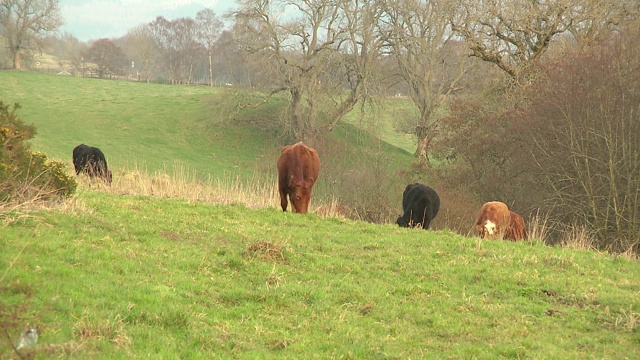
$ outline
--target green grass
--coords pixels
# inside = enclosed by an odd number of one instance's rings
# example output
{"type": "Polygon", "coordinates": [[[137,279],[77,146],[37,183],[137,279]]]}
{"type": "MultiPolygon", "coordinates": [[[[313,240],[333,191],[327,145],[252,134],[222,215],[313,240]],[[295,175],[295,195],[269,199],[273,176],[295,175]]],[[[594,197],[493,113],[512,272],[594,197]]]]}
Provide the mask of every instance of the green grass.
{"type": "Polygon", "coordinates": [[[229,108],[223,102],[229,95],[231,90],[205,87],[186,87],[58,76],[24,72],[2,71],[0,75],[0,99],[6,103],[18,102],[22,108],[18,113],[21,119],[36,126],[38,134],[32,141],[32,147],[71,164],[71,152],[76,145],[83,143],[100,147],[105,153],[111,167],[129,169],[138,167],[153,172],[172,168],[175,163],[218,177],[227,174],[247,176],[253,172],[260,153],[271,153],[278,146],[263,132],[251,127],[236,127],[230,120],[231,116],[229,108]]]}
{"type": "MultiPolygon", "coordinates": [[[[281,143],[274,125],[284,101],[277,98],[262,108],[233,111],[242,90],[154,85],[5,71],[0,72],[0,100],[21,103],[20,117],[39,129],[32,146],[70,164],[72,147],[82,142],[103,148],[116,175],[111,193],[83,183],[74,198],[41,211],[4,213],[0,235],[0,331],[0,359],[16,358],[9,346],[26,324],[37,325],[42,333],[35,351],[39,357],[90,359],[159,358],[163,359],[262,358],[320,359],[501,358],[630,358],[640,358],[640,270],[636,261],[601,253],[548,247],[535,241],[530,244],[479,240],[444,231],[413,230],[328,217],[283,213],[270,204],[276,204],[274,166],[281,143]],[[240,182],[228,181],[230,195],[223,199],[225,189],[207,190],[207,179],[244,178],[255,186],[245,190],[240,182]],[[254,192],[268,192],[250,209],[233,202],[254,192]],[[141,168],[174,176],[147,178],[135,170],[141,168]],[[188,199],[170,198],[190,192],[188,199]]],[[[386,140],[381,142],[356,128],[372,129],[354,113],[324,141],[320,181],[314,190],[314,206],[322,203],[315,193],[329,198],[342,180],[357,193],[381,174],[409,168],[413,147],[391,129],[393,114],[409,111],[391,98],[391,114],[379,109],[374,135],[386,140]]]]}
{"type": "MultiPolygon", "coordinates": [[[[71,156],[72,150],[77,144],[83,143],[101,148],[115,177],[121,177],[132,171],[175,175],[176,168],[194,174],[200,180],[238,178],[248,183],[259,177],[276,182],[275,165],[281,147],[289,142],[281,134],[279,117],[286,109],[285,97],[275,97],[259,107],[236,108],[238,104],[257,103],[262,99],[256,92],[235,88],[186,87],[50,75],[15,71],[0,71],[0,100],[8,104],[18,102],[22,106],[17,115],[26,123],[34,124],[38,133],[31,141],[32,147],[66,163],[71,174],[73,170],[71,156]]],[[[392,208],[398,208],[406,176],[397,175],[403,170],[409,168],[414,159],[410,152],[393,142],[378,139],[398,137],[391,125],[392,119],[379,107],[371,108],[373,115],[356,119],[360,113],[359,107],[326,138],[314,145],[321,155],[321,175],[313,193],[316,199],[344,198],[351,189],[345,188],[340,194],[336,189],[336,184],[347,184],[357,181],[365,193],[371,193],[362,179],[383,177],[398,186],[382,190],[390,193],[394,200],[392,208]],[[380,169],[379,173],[368,177],[361,173],[376,167],[380,169]],[[358,179],[349,178],[352,171],[360,174],[358,179]]],[[[387,98],[384,103],[402,107],[408,105],[398,104],[387,98]]]]}
{"type": "MultiPolygon", "coordinates": [[[[254,177],[254,173],[273,173],[279,150],[287,142],[277,136],[278,117],[286,104],[282,98],[275,98],[260,107],[237,110],[236,105],[243,101],[256,102],[260,99],[253,94],[241,89],[175,86],[61,76],[15,71],[0,71],[0,99],[7,104],[18,102],[21,106],[18,115],[24,122],[35,125],[38,133],[31,143],[33,148],[65,162],[71,167],[71,152],[76,145],[83,143],[101,148],[106,156],[111,169],[124,171],[139,169],[149,172],[171,172],[176,165],[197,171],[204,177],[220,178],[226,176],[248,178],[254,177]]],[[[367,129],[381,121],[384,126],[376,126],[376,136],[392,138],[397,137],[390,124],[391,118],[383,116],[355,121],[360,109],[356,109],[336,130],[349,138],[349,142],[367,148],[371,147],[368,135],[360,132],[351,123],[367,129]]],[[[393,145],[382,148],[398,160],[397,168],[401,168],[412,161],[411,146],[399,141],[388,141],[393,145]],[[408,148],[408,152],[398,152],[394,146],[408,148]]]]}
{"type": "Polygon", "coordinates": [[[369,103],[363,108],[359,106],[345,116],[345,121],[367,130],[382,140],[390,144],[411,154],[415,153],[417,144],[414,136],[397,132],[394,128],[394,122],[400,121],[405,122],[409,119],[415,119],[419,118],[419,113],[417,109],[410,99],[406,98],[386,98],[378,101],[373,105],[369,103]]]}
{"type": "MultiPolygon", "coordinates": [[[[39,326],[42,332],[37,350],[42,356],[103,359],[126,358],[293,358],[399,358],[604,358],[619,359],[640,357],[640,270],[636,262],[606,254],[549,247],[543,245],[479,240],[445,232],[429,232],[312,215],[302,216],[268,208],[252,210],[239,205],[218,205],[180,200],[106,194],[82,188],[70,206],[43,211],[4,225],[0,239],[0,304],[12,306],[21,302],[28,307],[23,320],[39,326]]],[[[6,339],[0,342],[0,357],[9,355],[6,339]]]]}

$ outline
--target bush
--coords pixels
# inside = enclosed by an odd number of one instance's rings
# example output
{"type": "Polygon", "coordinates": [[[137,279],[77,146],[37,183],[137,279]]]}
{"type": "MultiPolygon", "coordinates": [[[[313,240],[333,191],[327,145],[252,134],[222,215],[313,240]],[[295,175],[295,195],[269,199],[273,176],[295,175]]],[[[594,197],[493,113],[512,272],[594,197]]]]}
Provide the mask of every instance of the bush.
{"type": "Polygon", "coordinates": [[[76,180],[68,175],[64,164],[59,161],[50,161],[44,153],[30,151],[28,142],[36,133],[35,128],[22,122],[15,114],[20,105],[14,104],[11,108],[0,100],[0,201],[4,202],[29,200],[38,198],[47,199],[70,196],[75,190],[77,186],[76,180]]]}
{"type": "Polygon", "coordinates": [[[316,148],[321,155],[321,159],[332,159],[322,162],[318,183],[314,189],[319,194],[325,194],[324,203],[338,203],[343,210],[339,211],[354,220],[362,220],[374,223],[393,223],[401,212],[402,192],[408,183],[404,175],[398,173],[392,159],[386,157],[381,150],[355,146],[359,150],[350,150],[358,140],[354,139],[337,140],[326,138],[316,148]]]}
{"type": "Polygon", "coordinates": [[[638,252],[640,233],[640,110],[640,72],[640,37],[636,34],[619,33],[600,46],[569,50],[561,57],[546,60],[535,68],[536,77],[517,95],[516,107],[508,101],[508,94],[480,99],[460,99],[450,105],[449,116],[443,119],[440,136],[434,144],[434,154],[450,163],[441,171],[448,184],[465,184],[476,201],[500,200],[524,216],[537,213],[548,219],[548,243],[561,243],[577,228],[594,239],[593,247],[616,252],[638,252]]]}
{"type": "Polygon", "coordinates": [[[531,105],[518,121],[527,126],[530,141],[526,144],[539,173],[538,182],[544,184],[548,195],[543,199],[545,207],[561,227],[582,227],[596,238],[598,248],[619,252],[638,251],[640,234],[640,148],[640,82],[640,42],[637,34],[622,34],[613,37],[604,45],[591,47],[545,64],[541,69],[544,76],[532,89],[531,105]]]}
{"type": "Polygon", "coordinates": [[[548,221],[547,243],[561,243],[577,228],[592,238],[594,248],[616,252],[640,252],[640,241],[640,90],[640,33],[620,32],[605,43],[582,49],[568,49],[562,57],[548,58],[533,69],[537,77],[519,91],[505,92],[501,97],[463,98],[450,104],[448,116],[442,120],[441,132],[434,143],[434,155],[449,162],[444,177],[448,184],[468,189],[474,201],[500,200],[524,216],[538,213],[548,221]],[[511,104],[509,95],[519,100],[511,104]]]}

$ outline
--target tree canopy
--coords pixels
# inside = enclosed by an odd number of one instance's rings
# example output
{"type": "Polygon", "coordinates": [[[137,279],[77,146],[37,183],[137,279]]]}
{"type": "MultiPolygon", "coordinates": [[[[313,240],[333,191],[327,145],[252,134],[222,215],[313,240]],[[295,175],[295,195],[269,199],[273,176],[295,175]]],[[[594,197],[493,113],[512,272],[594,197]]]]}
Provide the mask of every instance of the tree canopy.
{"type": "Polygon", "coordinates": [[[55,31],[63,24],[63,20],[59,6],[59,0],[3,0],[0,4],[0,32],[6,39],[13,63],[13,68],[18,70],[22,68],[22,55],[25,50],[30,50],[42,48],[42,39],[47,33],[55,31]]]}

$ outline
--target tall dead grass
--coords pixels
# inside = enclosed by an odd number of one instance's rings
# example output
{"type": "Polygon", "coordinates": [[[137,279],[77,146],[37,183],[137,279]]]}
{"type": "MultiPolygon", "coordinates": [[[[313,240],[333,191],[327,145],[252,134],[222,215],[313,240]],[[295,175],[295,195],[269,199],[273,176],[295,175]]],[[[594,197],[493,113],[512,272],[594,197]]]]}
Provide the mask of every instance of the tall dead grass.
{"type": "MultiPolygon", "coordinates": [[[[138,169],[131,171],[121,171],[113,175],[113,183],[109,185],[97,179],[90,179],[83,175],[79,180],[80,188],[97,190],[120,195],[136,195],[151,196],[161,198],[179,198],[191,201],[199,201],[217,204],[241,204],[252,209],[258,209],[272,207],[280,208],[280,200],[275,173],[273,177],[256,174],[252,179],[244,180],[237,176],[231,176],[220,179],[205,178],[179,164],[174,164],[169,171],[159,171],[152,174],[138,169]]],[[[313,197],[311,212],[328,217],[348,217],[347,210],[333,199],[324,200],[313,197]]]]}
{"type": "MultiPolygon", "coordinates": [[[[23,182],[14,184],[11,188],[11,195],[10,200],[0,201],[0,223],[7,225],[26,218],[31,218],[34,212],[64,206],[69,199],[65,199],[55,196],[57,190],[49,188],[49,183],[40,186],[36,185],[34,178],[23,182]]],[[[0,185],[0,194],[4,194],[7,188],[0,185]]]]}
{"type": "MultiPolygon", "coordinates": [[[[205,178],[179,164],[175,164],[169,175],[165,172],[148,173],[137,169],[132,171],[120,171],[114,175],[113,183],[109,185],[98,179],[90,179],[83,175],[78,178],[79,191],[98,191],[121,195],[139,195],[163,198],[179,198],[191,201],[199,201],[217,204],[240,204],[252,209],[257,209],[273,207],[280,208],[276,178],[257,174],[249,180],[244,180],[237,176],[220,179],[205,178]]],[[[475,219],[473,213],[469,211],[469,200],[444,192],[442,194],[443,205],[436,219],[434,230],[448,229],[467,237],[475,236],[470,226],[475,219]]],[[[33,199],[12,203],[0,203],[0,219],[5,225],[25,217],[30,217],[33,212],[54,208],[66,212],[91,212],[76,196],[65,200],[43,202],[33,199]]],[[[311,212],[324,217],[335,217],[367,221],[352,207],[344,205],[334,197],[323,198],[313,197],[311,212]]],[[[563,227],[561,241],[554,244],[567,248],[589,250],[597,250],[595,237],[582,226],[563,227]]],[[[528,231],[530,243],[550,244],[547,240],[551,238],[551,234],[554,230],[547,215],[535,214],[528,219],[528,231]]],[[[618,255],[637,259],[637,254],[631,249],[618,255]]]]}
{"type": "Polygon", "coordinates": [[[140,170],[122,171],[114,174],[113,181],[110,186],[99,180],[92,180],[82,176],[81,186],[94,187],[109,193],[125,195],[141,195],[162,198],[180,198],[192,201],[200,201],[219,204],[241,204],[254,209],[276,206],[279,197],[275,180],[270,181],[257,175],[249,180],[243,180],[239,177],[229,177],[221,179],[213,179],[209,177],[203,177],[179,164],[174,164],[169,176],[166,172],[156,172],[152,174],[140,170]]]}

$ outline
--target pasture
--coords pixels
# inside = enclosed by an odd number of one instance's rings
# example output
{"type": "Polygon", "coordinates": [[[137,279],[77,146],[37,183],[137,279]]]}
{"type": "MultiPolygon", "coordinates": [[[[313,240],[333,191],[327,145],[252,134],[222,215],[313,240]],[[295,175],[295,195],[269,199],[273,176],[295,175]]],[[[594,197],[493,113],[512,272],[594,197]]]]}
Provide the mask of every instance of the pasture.
{"type": "MultiPolygon", "coordinates": [[[[549,247],[538,243],[517,243],[466,238],[444,230],[436,232],[357,222],[337,217],[284,213],[272,206],[253,210],[242,205],[218,205],[198,201],[112,194],[83,187],[74,199],[63,206],[5,220],[0,247],[0,289],[4,311],[20,308],[20,325],[36,325],[42,332],[37,350],[42,356],[102,359],[127,358],[360,358],[592,358],[631,359],[640,356],[638,324],[640,317],[640,271],[636,261],[602,253],[549,247]]],[[[0,342],[0,355],[10,353],[6,339],[0,342]]]]}
{"type": "MultiPolygon", "coordinates": [[[[284,99],[278,96],[258,108],[237,106],[258,103],[262,98],[247,90],[230,88],[186,87],[50,75],[26,72],[1,71],[0,79],[0,97],[6,104],[21,103],[17,114],[24,122],[35,125],[38,133],[31,142],[32,147],[68,164],[69,172],[74,173],[71,158],[72,149],[80,143],[98,147],[103,151],[115,179],[133,173],[165,174],[170,176],[187,173],[201,182],[239,179],[246,183],[258,182],[276,183],[276,163],[281,147],[293,141],[279,136],[280,117],[284,109],[284,99]]],[[[322,158],[321,174],[314,189],[314,206],[353,196],[352,182],[358,182],[360,192],[373,193],[367,186],[376,186],[386,211],[392,206],[400,211],[401,192],[408,180],[398,172],[409,168],[413,158],[409,150],[413,146],[410,140],[394,132],[391,123],[399,114],[397,109],[385,115],[378,106],[369,105],[370,115],[363,116],[358,108],[336,127],[327,140],[314,145],[322,158]],[[379,140],[377,136],[389,138],[392,144],[379,140]],[[379,172],[371,176],[371,169],[379,172]]],[[[393,108],[406,107],[406,100],[388,99],[399,102],[393,108]]],[[[349,199],[352,204],[360,199],[349,199]]]]}
{"type": "MultiPolygon", "coordinates": [[[[230,88],[184,87],[50,75],[27,72],[1,71],[0,76],[0,97],[7,105],[17,102],[22,106],[18,114],[23,121],[36,126],[38,133],[32,142],[32,147],[71,164],[71,150],[80,143],[100,147],[105,153],[110,166],[117,170],[141,170],[149,172],[172,172],[175,167],[185,167],[215,178],[227,176],[253,177],[253,172],[265,170],[274,173],[275,161],[265,164],[266,159],[277,159],[281,147],[291,141],[277,137],[278,118],[283,110],[283,99],[277,97],[261,107],[238,109],[237,104],[258,102],[259,98],[245,90],[230,88]]],[[[356,130],[350,123],[369,130],[377,129],[385,133],[393,146],[383,145],[385,151],[400,159],[400,167],[411,163],[412,141],[394,133],[389,122],[397,111],[385,116],[369,106],[374,114],[363,118],[358,110],[349,115],[347,121],[335,131],[337,139],[347,139],[355,148],[371,147],[369,136],[356,130]]]]}
{"type": "MultiPolygon", "coordinates": [[[[116,359],[143,358],[188,359],[285,359],[536,358],[592,358],[631,359],[640,357],[640,273],[637,260],[604,253],[547,246],[536,240],[516,243],[464,237],[447,230],[427,231],[318,215],[313,205],[310,215],[283,213],[278,207],[274,165],[280,145],[264,119],[278,114],[277,98],[270,111],[235,112],[230,104],[238,96],[233,90],[138,84],[0,71],[0,100],[21,103],[20,117],[38,128],[33,147],[71,164],[71,149],[81,141],[104,150],[115,177],[111,188],[83,181],[72,199],[40,207],[3,213],[0,235],[0,359],[16,357],[11,346],[25,325],[40,329],[39,344],[22,355],[41,358],[116,359]]],[[[412,159],[405,148],[378,142],[345,123],[333,136],[350,139],[347,154],[326,164],[325,171],[362,160],[366,156],[395,159],[384,171],[406,167],[412,159]]],[[[327,205],[333,181],[317,184],[327,205]]],[[[400,191],[395,205],[400,212],[400,191]]]]}
{"type": "Polygon", "coordinates": [[[269,154],[277,148],[276,144],[267,140],[267,135],[251,127],[238,128],[223,120],[230,116],[228,107],[217,105],[226,90],[201,87],[177,87],[48,75],[35,73],[0,71],[0,99],[9,104],[17,102],[22,106],[18,113],[22,120],[36,126],[38,134],[32,141],[33,148],[70,163],[72,148],[81,143],[101,148],[105,153],[110,166],[115,170],[121,169],[130,170],[136,168],[149,172],[164,171],[171,172],[174,165],[187,167],[198,171],[204,175],[220,176],[241,174],[245,176],[256,167],[258,154],[269,154]]]}

